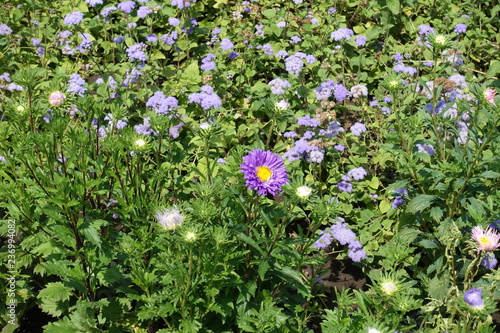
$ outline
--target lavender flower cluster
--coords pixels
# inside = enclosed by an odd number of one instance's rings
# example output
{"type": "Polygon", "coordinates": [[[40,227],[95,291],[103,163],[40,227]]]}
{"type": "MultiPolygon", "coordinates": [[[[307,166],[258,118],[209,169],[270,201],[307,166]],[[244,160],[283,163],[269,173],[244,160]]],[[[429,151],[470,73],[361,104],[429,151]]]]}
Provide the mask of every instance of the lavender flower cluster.
{"type": "Polygon", "coordinates": [[[216,108],[222,107],[222,102],[220,98],[214,91],[212,87],[208,85],[201,86],[201,92],[197,93],[193,93],[188,96],[188,101],[191,103],[196,103],[200,105],[203,109],[207,110],[211,108],[218,109],[216,108]]]}
{"type": "Polygon", "coordinates": [[[328,80],[324,82],[315,90],[316,96],[318,101],[330,99],[329,98],[333,95],[337,102],[341,102],[350,96],[349,90],[341,84],[336,82],[337,81],[330,79],[326,79],[328,80]]]}
{"type": "Polygon", "coordinates": [[[356,234],[346,226],[345,221],[342,217],[337,217],[334,221],[335,223],[328,229],[320,231],[321,237],[313,244],[313,248],[320,249],[324,249],[330,246],[334,240],[341,245],[347,245],[349,250],[348,251],[348,256],[355,262],[361,262],[361,260],[366,258],[366,252],[363,250],[362,245],[356,238],[356,234]]]}

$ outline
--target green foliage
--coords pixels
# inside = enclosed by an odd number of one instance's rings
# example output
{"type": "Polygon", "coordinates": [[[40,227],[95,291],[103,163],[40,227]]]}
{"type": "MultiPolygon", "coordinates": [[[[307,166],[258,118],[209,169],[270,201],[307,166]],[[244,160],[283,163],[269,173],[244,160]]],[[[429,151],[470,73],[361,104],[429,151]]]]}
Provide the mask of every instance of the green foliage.
{"type": "Polygon", "coordinates": [[[500,6],[493,1],[345,0],[336,3],[262,0],[257,2],[205,1],[164,2],[137,2],[129,14],[115,1],[92,5],[94,1],[12,1],[0,4],[0,172],[1,298],[16,304],[15,309],[0,308],[0,323],[11,333],[34,306],[52,318],[43,326],[44,332],[311,332],[319,325],[323,332],[493,332],[490,314],[497,310],[499,270],[487,268],[488,255],[495,256],[495,249],[480,250],[478,240],[471,239],[471,229],[499,220],[500,174],[499,98],[493,97],[500,86],[499,36],[498,29],[500,6]],[[244,155],[257,148],[281,154],[289,181],[276,195],[259,195],[248,187],[240,168],[244,155]],[[368,281],[363,288],[332,289],[331,261],[359,267],[368,281]],[[482,289],[485,306],[477,310],[464,300],[464,293],[473,287],[482,289]],[[334,234],[323,247],[330,225],[343,221],[347,235],[334,234]],[[354,241],[343,242],[351,231],[362,246],[362,260],[354,258],[354,241]],[[289,82],[281,94],[268,84],[277,78],[289,82]],[[83,22],[68,22],[68,13],[81,11],[83,22]],[[221,48],[224,38],[233,42],[233,48],[221,48]],[[457,24],[466,24],[466,32],[458,29],[457,24]]]}

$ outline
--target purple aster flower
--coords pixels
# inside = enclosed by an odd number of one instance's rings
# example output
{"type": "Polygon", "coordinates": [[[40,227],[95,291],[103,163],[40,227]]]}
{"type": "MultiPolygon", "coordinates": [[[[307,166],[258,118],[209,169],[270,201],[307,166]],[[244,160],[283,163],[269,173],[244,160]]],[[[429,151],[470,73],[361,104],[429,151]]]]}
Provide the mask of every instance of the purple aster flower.
{"type": "Polygon", "coordinates": [[[127,48],[126,51],[131,62],[135,60],[143,61],[143,62],[147,60],[147,56],[143,49],[145,46],[146,48],[146,44],[142,43],[135,44],[127,48]]]}
{"type": "Polygon", "coordinates": [[[365,45],[367,40],[366,37],[367,36],[360,35],[355,38],[355,42],[358,47],[363,46],[365,45]]]}
{"type": "Polygon", "coordinates": [[[367,130],[364,124],[357,122],[355,124],[350,127],[350,131],[356,136],[360,136],[362,133],[367,131],[367,130]]]}
{"type": "Polygon", "coordinates": [[[221,40],[220,47],[223,51],[226,51],[234,48],[234,44],[227,38],[225,38],[221,40]]]}
{"type": "Polygon", "coordinates": [[[84,1],[92,7],[94,7],[98,5],[103,4],[103,0],[86,0],[84,1]]]}
{"type": "Polygon", "coordinates": [[[331,7],[327,10],[328,14],[332,15],[336,13],[336,9],[333,7],[331,7]]]}
{"type": "Polygon", "coordinates": [[[292,36],[290,39],[290,43],[292,44],[296,44],[302,41],[302,39],[298,36],[292,36]]]}
{"type": "Polygon", "coordinates": [[[283,162],[279,156],[279,154],[275,154],[270,151],[266,151],[259,149],[257,149],[250,152],[247,156],[243,157],[244,162],[240,165],[241,171],[244,175],[248,189],[252,189],[257,190],[259,195],[265,195],[270,194],[275,195],[281,191],[281,186],[287,184],[288,180],[288,176],[283,162]]]}
{"type": "Polygon", "coordinates": [[[40,46],[41,42],[41,40],[37,38],[31,38],[32,45],[36,47],[36,46],[40,46]]]}
{"type": "Polygon", "coordinates": [[[352,184],[348,182],[344,181],[342,181],[337,184],[337,188],[341,191],[351,193],[352,189],[352,184]]]}
{"type": "Polygon", "coordinates": [[[237,58],[239,54],[233,51],[231,51],[228,56],[228,59],[232,59],[231,60],[236,58],[236,56],[237,58]]]}
{"type": "Polygon", "coordinates": [[[127,24],[128,29],[132,29],[137,27],[137,23],[133,22],[131,22],[127,24]]]}
{"type": "Polygon", "coordinates": [[[484,307],[484,302],[482,298],[482,290],[477,288],[473,288],[471,289],[470,289],[464,293],[464,299],[466,303],[474,309],[479,310],[483,309],[484,307]]]}
{"type": "Polygon", "coordinates": [[[226,164],[227,163],[225,159],[221,158],[220,157],[217,161],[218,164],[226,164]]]}
{"type": "Polygon", "coordinates": [[[221,29],[219,28],[214,28],[212,32],[213,35],[216,35],[221,33],[221,29]]]}
{"type": "Polygon", "coordinates": [[[135,7],[135,2],[133,1],[123,1],[117,5],[118,9],[119,9],[123,12],[127,14],[129,14],[135,7]]]}
{"type": "Polygon", "coordinates": [[[455,26],[454,32],[458,34],[465,33],[467,29],[467,26],[464,24],[460,23],[455,26]]]}
{"type": "Polygon", "coordinates": [[[152,8],[148,6],[140,6],[137,11],[137,16],[140,18],[144,18],[148,15],[153,12],[152,8]]]}
{"type": "Polygon", "coordinates": [[[494,254],[489,252],[487,252],[481,262],[481,266],[482,264],[486,269],[490,270],[494,269],[497,265],[498,262],[494,254]]]}
{"type": "Polygon", "coordinates": [[[75,11],[70,13],[69,13],[65,16],[64,20],[64,24],[70,26],[78,24],[82,22],[83,20],[83,13],[79,11],[75,11]]]}
{"type": "Polygon", "coordinates": [[[283,80],[279,78],[276,78],[268,83],[268,87],[269,85],[271,88],[271,92],[275,95],[283,95],[285,92],[284,88],[289,88],[291,87],[290,83],[286,80],[283,80]]]}
{"type": "Polygon", "coordinates": [[[367,175],[367,171],[362,167],[360,167],[352,169],[346,174],[356,180],[361,180],[367,175]]]}

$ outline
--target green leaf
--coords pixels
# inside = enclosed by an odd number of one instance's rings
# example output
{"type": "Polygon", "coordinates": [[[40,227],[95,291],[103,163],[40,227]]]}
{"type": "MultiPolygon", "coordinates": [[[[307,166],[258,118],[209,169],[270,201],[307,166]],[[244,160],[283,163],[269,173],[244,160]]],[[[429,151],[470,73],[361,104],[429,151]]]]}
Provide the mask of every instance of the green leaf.
{"type": "Polygon", "coordinates": [[[53,316],[59,316],[67,310],[69,306],[66,301],[70,298],[71,294],[71,290],[66,287],[63,283],[59,282],[54,282],[52,283],[48,283],[45,289],[41,290],[37,298],[42,301],[40,306],[43,311],[53,316]]]}
{"type": "Polygon", "coordinates": [[[395,15],[399,14],[400,10],[400,1],[398,0],[387,0],[387,6],[391,12],[395,15]]]}
{"type": "Polygon", "coordinates": [[[272,9],[269,9],[264,11],[262,13],[262,16],[263,14],[266,18],[270,19],[274,18],[276,15],[276,10],[272,9]]]}
{"type": "Polygon", "coordinates": [[[437,222],[438,222],[442,219],[443,215],[443,212],[441,208],[437,207],[432,207],[430,211],[430,215],[432,219],[433,219],[437,222]]]}
{"type": "Polygon", "coordinates": [[[408,211],[412,213],[415,213],[420,212],[426,209],[431,206],[431,205],[436,198],[435,196],[431,195],[419,195],[410,201],[408,205],[408,211]]]}
{"type": "Polygon", "coordinates": [[[500,177],[500,173],[495,172],[490,170],[483,172],[478,176],[481,178],[496,178],[500,177]]]}
{"type": "Polygon", "coordinates": [[[266,259],[264,260],[262,260],[259,264],[258,272],[261,279],[262,280],[264,280],[265,274],[268,270],[270,266],[269,263],[270,262],[266,259]]]}
{"type": "Polygon", "coordinates": [[[183,84],[191,84],[195,85],[201,82],[201,77],[199,73],[199,67],[197,61],[193,61],[184,71],[181,75],[180,80],[182,85],[183,84]]]}
{"type": "Polygon", "coordinates": [[[240,239],[257,250],[263,257],[265,254],[263,250],[253,239],[246,235],[242,233],[241,233],[236,236],[236,237],[240,239]]]}
{"type": "Polygon", "coordinates": [[[487,73],[487,77],[490,78],[495,76],[500,73],[500,61],[493,61],[491,64],[487,73]]]}

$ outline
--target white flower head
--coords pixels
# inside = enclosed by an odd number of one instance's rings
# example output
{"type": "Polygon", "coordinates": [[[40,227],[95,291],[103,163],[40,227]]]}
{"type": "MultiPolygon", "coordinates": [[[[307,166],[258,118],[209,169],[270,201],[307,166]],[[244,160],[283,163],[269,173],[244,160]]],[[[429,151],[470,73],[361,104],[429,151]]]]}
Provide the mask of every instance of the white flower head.
{"type": "Polygon", "coordinates": [[[158,212],[155,216],[155,219],[156,217],[158,223],[161,224],[164,229],[168,230],[172,230],[179,226],[183,223],[184,219],[184,217],[180,212],[178,209],[174,208],[175,209],[163,209],[159,211],[158,212]]]}
{"type": "Polygon", "coordinates": [[[370,333],[382,333],[382,332],[375,328],[369,327],[367,332],[370,333]]]}
{"type": "Polygon", "coordinates": [[[387,281],[382,283],[381,282],[380,288],[381,286],[381,290],[388,296],[390,296],[392,295],[399,290],[395,282],[393,281],[387,281]]]}
{"type": "Polygon", "coordinates": [[[146,141],[143,139],[139,139],[135,141],[135,145],[140,148],[144,147],[146,145],[146,141]]]}
{"type": "Polygon", "coordinates": [[[290,106],[290,104],[284,99],[280,100],[282,101],[276,103],[275,106],[277,110],[285,110],[289,108],[290,106]]]}
{"type": "Polygon", "coordinates": [[[190,231],[188,232],[187,232],[185,236],[185,240],[188,242],[192,242],[196,240],[197,239],[197,235],[194,232],[190,231]]]}
{"type": "Polygon", "coordinates": [[[297,188],[296,193],[298,197],[303,199],[307,198],[311,195],[312,191],[312,190],[310,187],[306,186],[302,186],[297,188]]]}

